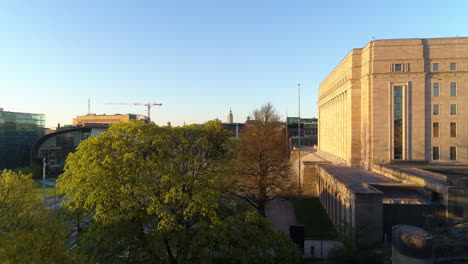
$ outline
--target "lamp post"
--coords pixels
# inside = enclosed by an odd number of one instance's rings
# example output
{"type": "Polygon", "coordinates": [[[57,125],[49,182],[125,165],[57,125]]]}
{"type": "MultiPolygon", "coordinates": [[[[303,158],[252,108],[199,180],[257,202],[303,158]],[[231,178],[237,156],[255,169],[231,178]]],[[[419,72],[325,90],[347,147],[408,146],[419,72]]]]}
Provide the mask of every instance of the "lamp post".
{"type": "Polygon", "coordinates": [[[43,199],[45,202],[46,196],[45,185],[46,169],[46,159],[44,156],[42,160],[43,164],[43,199]]]}
{"type": "Polygon", "coordinates": [[[301,180],[301,134],[300,123],[301,119],[300,114],[300,88],[301,84],[298,84],[298,143],[299,157],[298,162],[299,160],[298,169],[299,167],[298,182],[298,199],[300,200],[302,199],[301,180]]]}

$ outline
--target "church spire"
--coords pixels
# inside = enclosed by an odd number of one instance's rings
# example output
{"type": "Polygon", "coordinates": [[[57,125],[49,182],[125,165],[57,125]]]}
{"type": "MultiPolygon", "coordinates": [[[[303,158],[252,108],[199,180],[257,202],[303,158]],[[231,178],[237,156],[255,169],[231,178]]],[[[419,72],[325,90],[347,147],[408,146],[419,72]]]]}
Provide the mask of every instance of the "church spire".
{"type": "Polygon", "coordinates": [[[227,123],[228,123],[232,124],[233,122],[233,116],[231,108],[230,107],[230,111],[229,114],[227,118],[227,123]]]}

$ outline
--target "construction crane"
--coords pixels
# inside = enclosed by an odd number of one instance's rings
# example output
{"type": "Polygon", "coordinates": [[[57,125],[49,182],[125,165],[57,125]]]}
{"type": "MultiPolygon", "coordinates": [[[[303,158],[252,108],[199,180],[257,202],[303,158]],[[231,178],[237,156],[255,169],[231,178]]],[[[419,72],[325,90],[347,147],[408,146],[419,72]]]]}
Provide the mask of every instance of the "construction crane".
{"type": "Polygon", "coordinates": [[[160,103],[109,103],[107,104],[122,105],[143,105],[147,107],[148,118],[148,122],[151,122],[151,114],[150,110],[152,106],[162,106],[162,104],[160,103]]]}

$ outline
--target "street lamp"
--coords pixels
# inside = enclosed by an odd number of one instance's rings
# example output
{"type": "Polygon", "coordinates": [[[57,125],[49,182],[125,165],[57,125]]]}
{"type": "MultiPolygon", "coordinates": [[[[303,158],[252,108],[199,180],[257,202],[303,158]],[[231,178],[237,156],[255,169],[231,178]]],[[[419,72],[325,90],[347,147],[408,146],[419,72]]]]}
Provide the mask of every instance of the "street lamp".
{"type": "Polygon", "coordinates": [[[43,163],[43,199],[45,202],[46,196],[45,185],[46,169],[46,157],[43,157],[42,161],[43,163]]]}
{"type": "Polygon", "coordinates": [[[300,200],[302,199],[301,180],[301,138],[300,120],[301,122],[300,111],[300,88],[301,84],[298,84],[298,141],[299,157],[298,162],[299,160],[298,169],[299,167],[298,182],[298,188],[299,186],[298,193],[298,199],[300,200]]]}

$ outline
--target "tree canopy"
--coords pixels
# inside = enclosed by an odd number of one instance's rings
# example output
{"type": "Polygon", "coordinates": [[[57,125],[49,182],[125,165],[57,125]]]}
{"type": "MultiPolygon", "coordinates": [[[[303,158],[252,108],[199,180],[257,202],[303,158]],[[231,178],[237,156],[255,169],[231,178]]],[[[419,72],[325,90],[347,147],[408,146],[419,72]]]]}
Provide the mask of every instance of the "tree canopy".
{"type": "Polygon", "coordinates": [[[271,104],[269,103],[254,111],[254,120],[244,128],[240,135],[239,150],[236,158],[237,180],[237,195],[245,200],[258,210],[261,215],[265,216],[265,207],[268,202],[272,200],[285,195],[289,195],[293,188],[293,186],[290,176],[290,166],[288,145],[287,138],[283,125],[279,122],[279,117],[271,104]]]}
{"type": "Polygon", "coordinates": [[[113,124],[108,131],[98,136],[91,137],[80,144],[76,152],[68,156],[64,172],[57,181],[58,189],[69,199],[62,204],[72,211],[84,210],[94,215],[94,220],[76,251],[77,261],[111,263],[161,262],[176,263],[229,261],[242,262],[255,259],[256,262],[273,263],[285,258],[298,261],[295,245],[287,238],[274,232],[270,223],[229,196],[233,183],[231,163],[233,144],[228,132],[216,120],[203,124],[180,127],[159,127],[154,124],[136,122],[113,124]],[[281,254],[288,251],[287,256],[281,254]]]}
{"type": "Polygon", "coordinates": [[[29,175],[14,172],[7,170],[0,175],[0,263],[62,263],[65,259],[64,253],[67,248],[65,244],[65,240],[68,229],[64,222],[57,218],[53,211],[43,206],[40,198],[34,190],[34,182],[29,175]]]}

